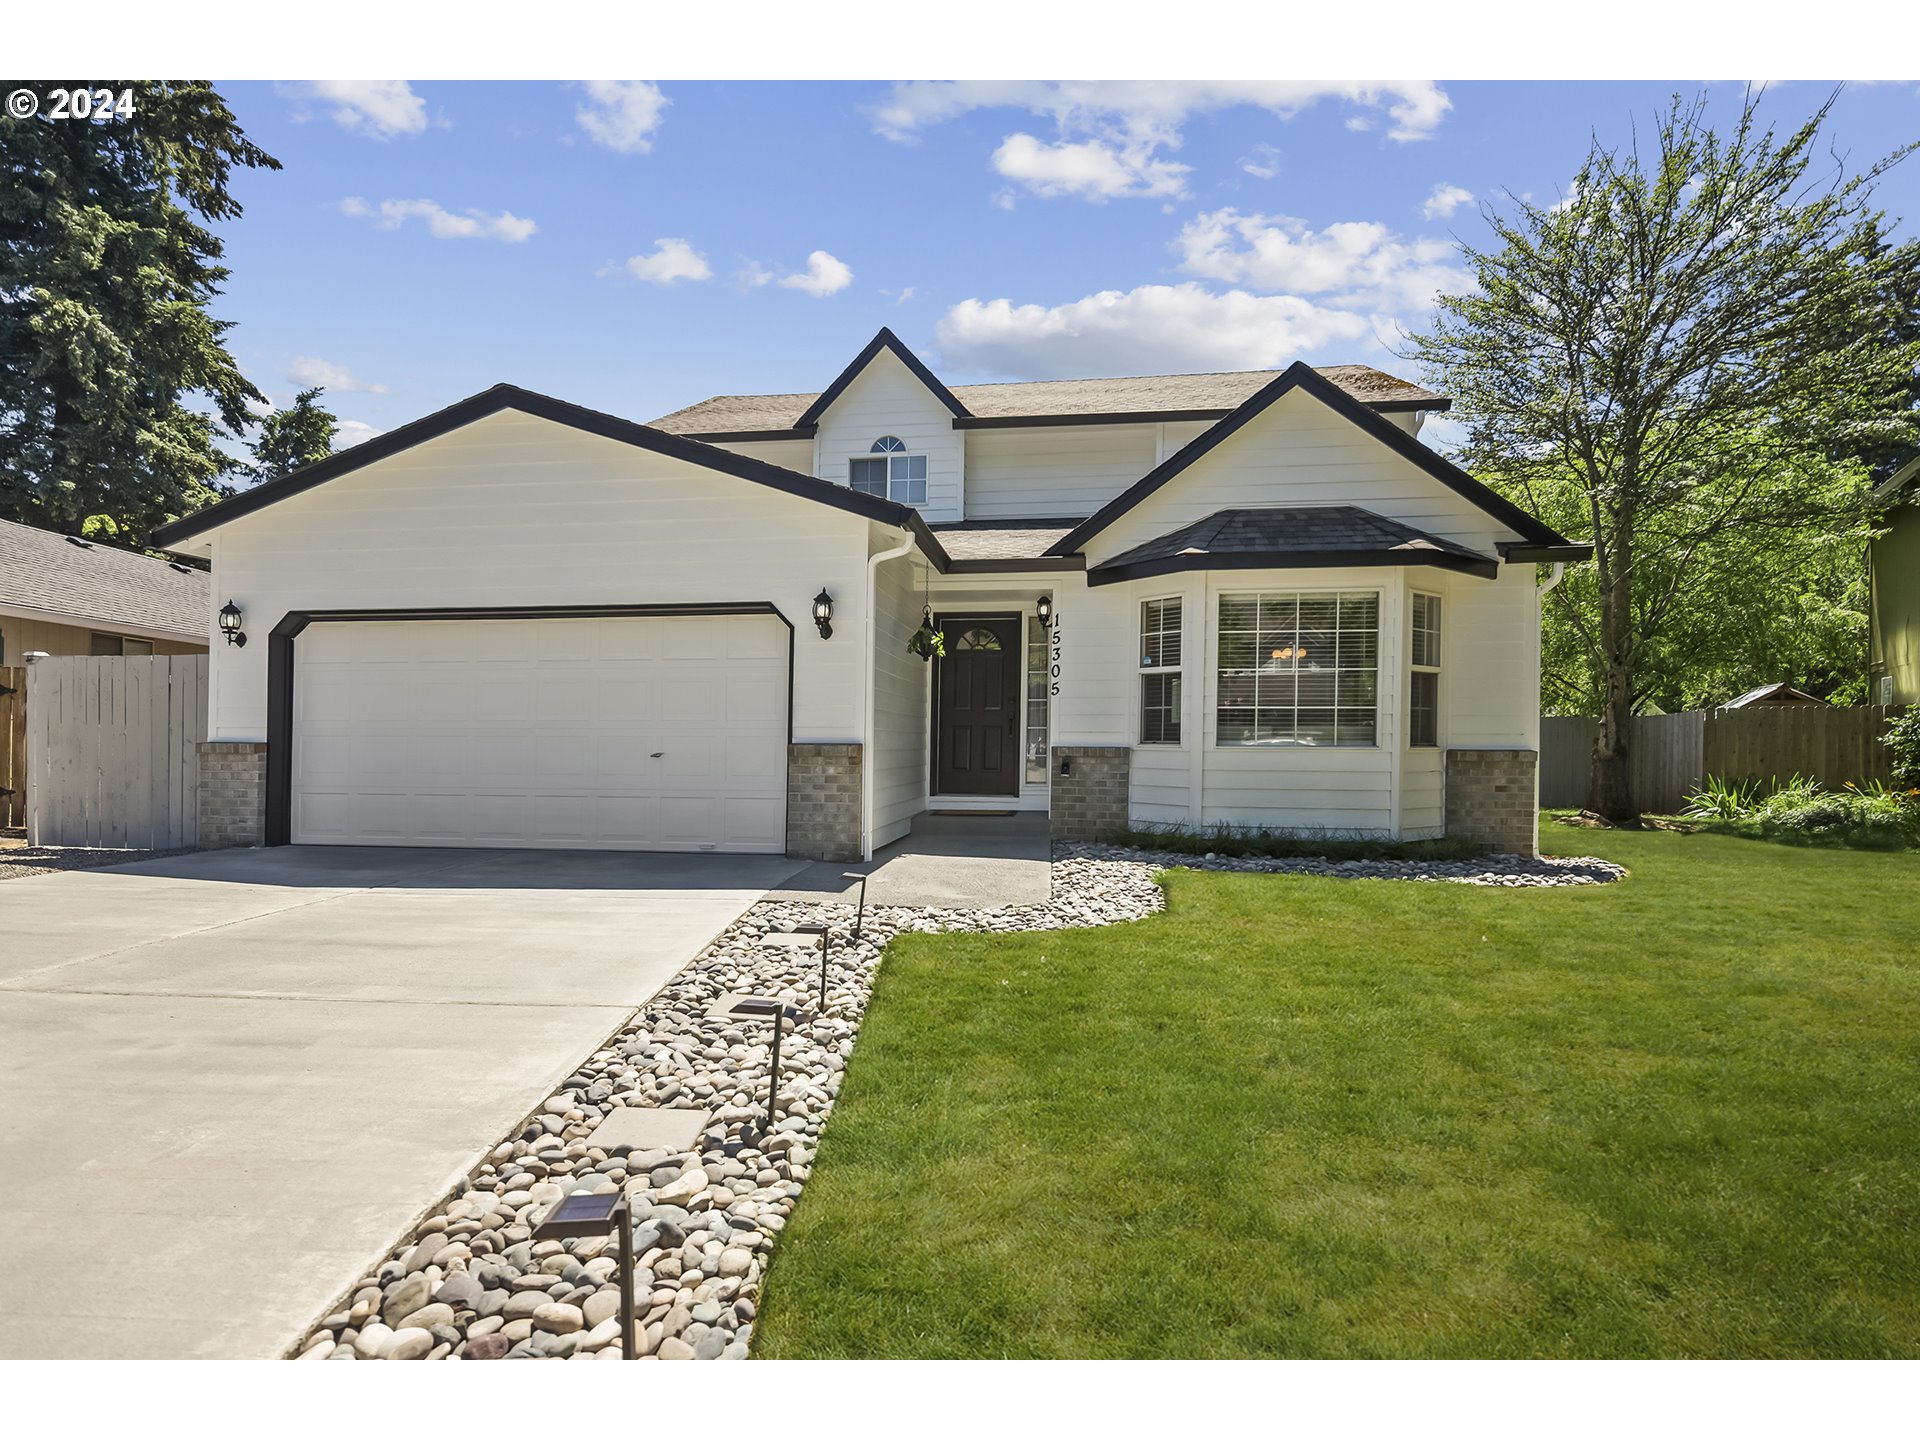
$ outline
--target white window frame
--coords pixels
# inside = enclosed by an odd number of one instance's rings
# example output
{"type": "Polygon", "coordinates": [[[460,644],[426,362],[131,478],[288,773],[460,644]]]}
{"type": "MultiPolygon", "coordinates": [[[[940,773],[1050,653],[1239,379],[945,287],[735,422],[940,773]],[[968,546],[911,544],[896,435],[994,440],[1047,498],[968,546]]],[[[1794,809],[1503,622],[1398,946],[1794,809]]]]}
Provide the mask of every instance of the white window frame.
{"type": "MultiPolygon", "coordinates": [[[[1323,586],[1294,588],[1268,587],[1245,590],[1222,590],[1212,606],[1210,648],[1211,713],[1202,717],[1207,729],[1206,743],[1212,750],[1379,750],[1382,746],[1384,653],[1388,592],[1378,587],[1356,586],[1323,586]],[[1321,744],[1292,740],[1220,740],[1220,710],[1248,708],[1243,706],[1222,706],[1220,690],[1223,669],[1222,636],[1227,603],[1236,599],[1265,596],[1290,596],[1299,599],[1332,597],[1337,605],[1341,596],[1373,595],[1375,603],[1373,738],[1370,742],[1321,744]]],[[[1338,735],[1338,710],[1358,708],[1339,705],[1337,692],[1339,667],[1335,666],[1335,734],[1338,735]]]]}
{"type": "Polygon", "coordinates": [[[1174,749],[1183,748],[1186,736],[1184,709],[1184,679],[1186,596],[1180,593],[1141,597],[1137,619],[1136,641],[1139,681],[1136,694],[1136,732],[1138,745],[1174,749]],[[1180,647],[1180,664],[1149,664],[1146,653],[1147,617],[1150,606],[1177,606],[1173,628],[1170,632],[1163,623],[1152,633],[1158,636],[1174,635],[1180,647]],[[1147,739],[1146,726],[1147,677],[1172,676],[1174,693],[1168,706],[1154,708],[1168,710],[1174,734],[1172,738],[1147,739]]]}
{"type": "Polygon", "coordinates": [[[910,451],[898,436],[888,434],[877,438],[866,454],[849,457],[848,485],[859,493],[874,494],[871,490],[861,489],[855,479],[855,465],[880,460],[885,462],[886,476],[886,493],[878,497],[923,508],[927,503],[927,455],[910,451]],[[900,478],[895,475],[896,462],[918,460],[922,474],[917,477],[900,478]],[[904,498],[895,491],[897,486],[911,486],[917,484],[920,488],[920,499],[904,498]]]}
{"type": "Polygon", "coordinates": [[[1407,630],[1408,671],[1409,675],[1407,706],[1407,749],[1441,749],[1443,671],[1447,621],[1443,595],[1428,591],[1413,591],[1409,596],[1407,630]],[[1411,676],[1430,673],[1434,678],[1433,737],[1430,741],[1415,740],[1413,703],[1414,689],[1411,676]],[[1421,600],[1434,607],[1430,612],[1436,622],[1428,628],[1433,636],[1433,649],[1428,658],[1430,664],[1415,659],[1420,636],[1428,632],[1417,625],[1415,619],[1421,600]]]}

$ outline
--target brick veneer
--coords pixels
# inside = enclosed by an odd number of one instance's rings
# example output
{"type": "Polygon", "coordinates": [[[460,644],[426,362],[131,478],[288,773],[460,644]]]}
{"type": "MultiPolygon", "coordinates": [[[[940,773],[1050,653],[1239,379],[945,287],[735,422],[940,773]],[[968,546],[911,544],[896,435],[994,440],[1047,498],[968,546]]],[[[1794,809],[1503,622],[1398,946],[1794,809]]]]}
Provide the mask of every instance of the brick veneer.
{"type": "Polygon", "coordinates": [[[1532,856],[1537,854],[1537,753],[1530,750],[1504,749],[1470,750],[1452,749],[1446,755],[1445,818],[1447,836],[1479,842],[1490,852],[1532,856]]]}
{"type": "Polygon", "coordinates": [[[1125,746],[1055,746],[1051,758],[1050,833],[1055,840],[1103,840],[1126,828],[1129,815],[1131,749],[1125,746]],[[1062,773],[1062,761],[1071,761],[1070,773],[1062,773]]]}
{"type": "Polygon", "coordinates": [[[264,841],[264,818],[266,755],[265,743],[205,741],[199,743],[198,842],[203,849],[261,845],[264,841]]]}
{"type": "Polygon", "coordinates": [[[844,863],[861,859],[863,747],[856,743],[795,743],[788,745],[786,853],[792,857],[844,863]]]}

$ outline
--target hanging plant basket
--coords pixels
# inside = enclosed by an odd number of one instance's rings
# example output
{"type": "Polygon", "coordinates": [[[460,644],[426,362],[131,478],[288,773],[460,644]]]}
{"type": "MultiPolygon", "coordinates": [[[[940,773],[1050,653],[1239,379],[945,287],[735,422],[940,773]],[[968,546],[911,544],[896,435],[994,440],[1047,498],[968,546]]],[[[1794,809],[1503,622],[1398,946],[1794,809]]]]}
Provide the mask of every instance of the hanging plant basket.
{"type": "Polygon", "coordinates": [[[907,643],[908,652],[928,662],[936,656],[945,656],[944,635],[934,624],[930,608],[923,610],[923,617],[919,628],[912,634],[907,643]]]}

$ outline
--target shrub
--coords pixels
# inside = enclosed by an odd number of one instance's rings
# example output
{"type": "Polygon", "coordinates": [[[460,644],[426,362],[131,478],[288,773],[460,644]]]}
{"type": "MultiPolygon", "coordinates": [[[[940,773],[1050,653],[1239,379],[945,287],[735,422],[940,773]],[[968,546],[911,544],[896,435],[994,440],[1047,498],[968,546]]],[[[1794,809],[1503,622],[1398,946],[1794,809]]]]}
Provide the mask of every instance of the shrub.
{"type": "Polygon", "coordinates": [[[1686,816],[1706,823],[1706,828],[1785,842],[1838,845],[1866,849],[1897,849],[1920,841],[1920,811],[1905,794],[1873,781],[1863,787],[1850,782],[1831,792],[1817,781],[1797,774],[1783,784],[1776,781],[1770,790],[1708,777],[1701,789],[1690,796],[1686,816]]]}
{"type": "Polygon", "coordinates": [[[1883,739],[1892,761],[1894,789],[1920,799],[1920,706],[1911,706],[1900,715],[1889,720],[1883,739]]]}

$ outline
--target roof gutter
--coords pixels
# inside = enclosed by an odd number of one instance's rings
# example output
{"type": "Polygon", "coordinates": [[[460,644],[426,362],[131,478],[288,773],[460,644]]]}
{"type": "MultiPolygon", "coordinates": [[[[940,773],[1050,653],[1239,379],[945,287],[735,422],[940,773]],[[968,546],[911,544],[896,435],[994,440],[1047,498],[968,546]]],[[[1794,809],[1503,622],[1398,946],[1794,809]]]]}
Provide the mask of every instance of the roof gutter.
{"type": "Polygon", "coordinates": [[[874,733],[877,721],[877,690],[874,661],[877,651],[877,569],[883,563],[907,554],[916,546],[917,538],[911,529],[903,527],[899,543],[895,547],[870,555],[867,568],[865,631],[866,653],[860,666],[864,692],[864,728],[863,732],[861,849],[863,863],[871,860],[873,855],[875,790],[874,733]]]}

